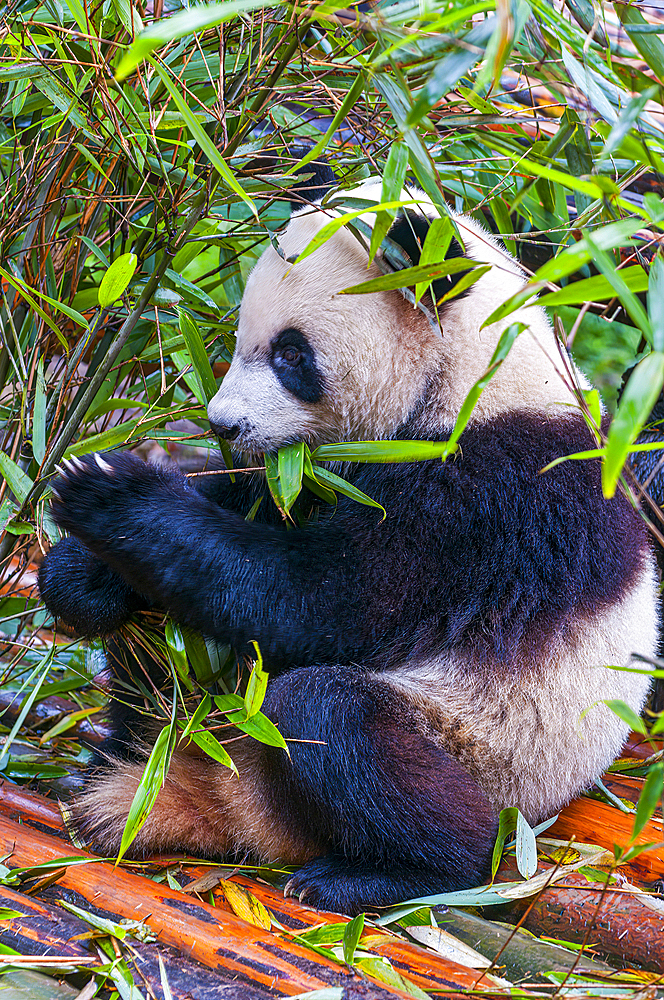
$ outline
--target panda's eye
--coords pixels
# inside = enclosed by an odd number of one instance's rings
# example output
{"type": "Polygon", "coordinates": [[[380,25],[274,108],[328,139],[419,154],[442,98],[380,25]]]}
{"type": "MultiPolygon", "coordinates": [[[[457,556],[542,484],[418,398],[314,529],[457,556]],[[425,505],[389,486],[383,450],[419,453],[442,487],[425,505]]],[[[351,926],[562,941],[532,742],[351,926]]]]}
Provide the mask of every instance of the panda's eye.
{"type": "Polygon", "coordinates": [[[290,346],[287,346],[280,352],[282,360],[292,367],[296,367],[300,363],[302,356],[301,352],[294,347],[290,346]]]}
{"type": "Polygon", "coordinates": [[[325,386],[324,379],[317,365],[315,352],[305,334],[295,327],[289,327],[280,331],[269,344],[269,361],[277,378],[285,389],[298,399],[307,403],[315,403],[321,399],[325,386]]]}

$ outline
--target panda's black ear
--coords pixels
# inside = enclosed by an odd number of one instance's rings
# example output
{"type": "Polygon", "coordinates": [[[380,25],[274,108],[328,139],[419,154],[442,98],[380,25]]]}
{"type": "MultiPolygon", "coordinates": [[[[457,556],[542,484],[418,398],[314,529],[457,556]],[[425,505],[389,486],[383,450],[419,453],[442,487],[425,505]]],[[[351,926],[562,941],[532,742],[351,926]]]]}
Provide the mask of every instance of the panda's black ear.
{"type": "MultiPolygon", "coordinates": [[[[398,210],[396,218],[388,233],[389,240],[398,245],[412,266],[416,266],[419,262],[431,221],[426,215],[413,209],[407,208],[398,210]]],[[[451,290],[466,272],[460,271],[432,282],[431,291],[433,296],[437,302],[451,290]]],[[[457,238],[453,237],[445,256],[448,260],[465,256],[463,249],[457,238]]]]}
{"type": "MultiPolygon", "coordinates": [[[[319,156],[301,168],[297,166],[291,178],[291,184],[282,194],[289,199],[292,207],[298,207],[319,201],[337,182],[336,176],[329,164],[323,156],[319,156]]],[[[242,174],[256,175],[284,173],[295,164],[297,165],[314,147],[305,143],[291,143],[281,156],[267,152],[254,158],[241,169],[242,174]]]]}
{"type": "MultiPolygon", "coordinates": [[[[319,156],[301,168],[297,168],[294,176],[304,175],[303,179],[294,184],[291,189],[291,203],[293,207],[321,200],[328,191],[337,184],[337,180],[333,170],[324,157],[319,156]]],[[[302,160],[310,152],[313,147],[305,145],[295,145],[291,144],[288,148],[289,155],[296,160],[302,160]]]]}

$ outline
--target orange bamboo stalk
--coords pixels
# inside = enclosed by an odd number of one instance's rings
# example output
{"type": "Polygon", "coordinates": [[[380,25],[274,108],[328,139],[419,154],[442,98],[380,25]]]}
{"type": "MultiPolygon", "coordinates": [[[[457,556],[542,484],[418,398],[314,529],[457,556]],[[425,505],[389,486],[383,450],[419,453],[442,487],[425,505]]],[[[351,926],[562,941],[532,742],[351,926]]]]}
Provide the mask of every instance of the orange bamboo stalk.
{"type": "MultiPolygon", "coordinates": [[[[557,821],[547,832],[546,836],[566,840],[573,836],[578,842],[593,843],[612,851],[614,845],[625,847],[632,842],[631,836],[634,820],[633,815],[622,813],[613,806],[587,798],[575,800],[561,812],[557,821]]],[[[664,832],[661,818],[653,817],[633,842],[638,845],[651,843],[655,846],[631,861],[621,869],[627,871],[632,878],[639,879],[647,883],[664,878],[664,832]]]]}
{"type": "MultiPolygon", "coordinates": [[[[89,857],[92,864],[67,868],[58,881],[58,886],[75,891],[92,905],[132,920],[143,920],[163,944],[169,945],[222,974],[236,976],[245,981],[278,990],[286,996],[334,985],[350,986],[361,981],[347,969],[305,947],[248,923],[232,914],[142,877],[97,860],[87,852],[63,844],[60,840],[0,816],[0,852],[11,855],[10,862],[22,868],[71,855],[89,857]]],[[[437,971],[435,981],[427,980],[430,989],[439,985],[469,989],[478,983],[479,974],[432,954],[432,961],[446,971],[437,971]]],[[[406,997],[400,990],[382,987],[388,994],[406,997]]]]}

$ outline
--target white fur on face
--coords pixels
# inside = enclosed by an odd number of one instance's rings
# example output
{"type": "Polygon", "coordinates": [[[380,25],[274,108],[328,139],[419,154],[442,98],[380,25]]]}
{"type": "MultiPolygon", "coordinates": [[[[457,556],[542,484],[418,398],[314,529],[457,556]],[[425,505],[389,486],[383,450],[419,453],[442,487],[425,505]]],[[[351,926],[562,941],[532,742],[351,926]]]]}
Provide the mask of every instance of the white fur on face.
{"type": "MultiPolygon", "coordinates": [[[[520,310],[488,329],[480,330],[485,317],[523,286],[525,278],[517,262],[481,226],[464,216],[456,219],[468,256],[493,266],[463,298],[452,299],[441,308],[442,336],[437,336],[422,313],[407,303],[398,291],[357,295],[340,295],[341,290],[382,274],[375,263],[368,269],[366,252],[349,229],[343,228],[301,263],[290,265],[270,245],[249,276],[241,308],[235,355],[230,370],[208,408],[211,422],[242,428],[234,444],[248,452],[272,451],[299,438],[313,445],[336,440],[388,439],[411,414],[427,390],[431,399],[419,432],[449,431],[470,388],[485,372],[500,336],[510,323],[523,322],[528,328],[519,336],[506,361],[484,391],[471,420],[481,422],[506,412],[531,411],[558,416],[576,404],[575,396],[561,376],[563,369],[553,331],[544,311],[536,306],[520,310]],[[314,350],[317,366],[325,381],[325,393],[318,403],[304,403],[283,387],[270,366],[270,343],[280,332],[290,328],[300,330],[314,350]]],[[[279,239],[286,258],[298,255],[334,214],[320,209],[295,216],[279,239]]],[[[366,197],[380,196],[373,184],[356,193],[366,197]]],[[[422,195],[425,212],[434,216],[435,212],[422,195]]]]}
{"type": "Polygon", "coordinates": [[[267,359],[260,356],[248,361],[236,350],[231,366],[223,380],[222,387],[209,404],[208,413],[211,423],[227,427],[239,427],[238,435],[233,440],[233,446],[244,452],[256,454],[275,451],[280,447],[299,440],[312,440],[316,437],[317,425],[315,411],[293,397],[283,386],[276,376],[267,359]]]}

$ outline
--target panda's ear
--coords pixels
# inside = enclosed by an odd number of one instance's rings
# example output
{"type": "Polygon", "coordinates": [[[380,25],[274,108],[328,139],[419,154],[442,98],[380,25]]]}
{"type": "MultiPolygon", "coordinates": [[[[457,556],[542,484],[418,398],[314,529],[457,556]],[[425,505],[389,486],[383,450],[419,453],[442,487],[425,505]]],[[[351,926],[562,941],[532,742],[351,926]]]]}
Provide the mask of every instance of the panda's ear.
{"type": "MultiPolygon", "coordinates": [[[[319,156],[301,168],[296,169],[294,176],[304,175],[304,179],[300,180],[290,188],[291,204],[294,207],[304,204],[320,201],[329,190],[337,184],[337,179],[330,165],[324,158],[319,156]]],[[[310,151],[312,147],[304,145],[295,145],[291,144],[288,148],[289,155],[296,160],[302,160],[310,151]]]]}
{"type": "MultiPolygon", "coordinates": [[[[393,224],[387,233],[390,241],[398,246],[412,266],[419,264],[422,251],[431,223],[431,219],[421,212],[409,208],[399,210],[393,224]]],[[[466,272],[460,271],[432,282],[431,292],[436,302],[449,292],[466,272]]],[[[444,259],[464,257],[464,251],[459,241],[453,236],[444,259]]]]}
{"type": "MultiPolygon", "coordinates": [[[[336,185],[337,179],[331,167],[324,157],[318,157],[301,168],[297,166],[291,178],[292,183],[283,192],[284,197],[288,197],[293,208],[301,207],[321,200],[327,192],[336,185]]],[[[285,150],[285,155],[281,156],[266,152],[254,158],[243,167],[241,174],[258,175],[273,175],[282,173],[296,165],[310,152],[313,145],[301,144],[290,144],[285,150]]]]}

